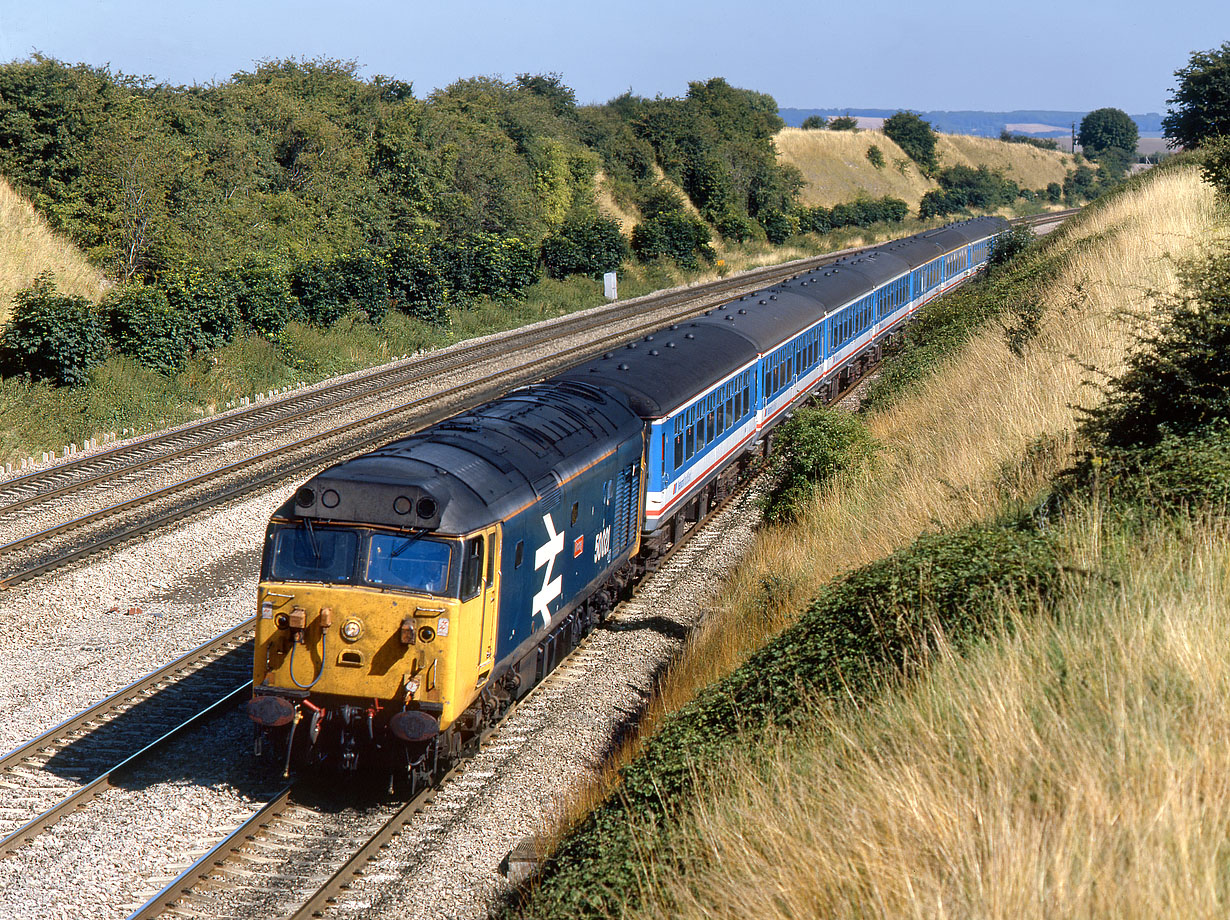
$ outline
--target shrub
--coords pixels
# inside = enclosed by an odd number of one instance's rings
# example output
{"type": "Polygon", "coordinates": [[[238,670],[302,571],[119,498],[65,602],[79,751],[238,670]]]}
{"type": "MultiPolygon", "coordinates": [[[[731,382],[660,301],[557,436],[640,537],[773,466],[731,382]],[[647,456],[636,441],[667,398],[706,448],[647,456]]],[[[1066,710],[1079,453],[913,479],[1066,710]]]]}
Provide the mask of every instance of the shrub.
{"type": "Polygon", "coordinates": [[[0,360],[7,373],[26,374],[35,379],[46,380],[59,385],[75,386],[88,381],[90,369],[107,359],[108,343],[103,324],[90,301],[83,297],[61,294],[56,291],[50,273],[38,275],[32,286],[15,294],[11,314],[0,338],[0,360]]]}
{"type": "Polygon", "coordinates": [[[862,420],[852,413],[822,408],[802,408],[777,430],[770,469],[772,485],[761,502],[765,519],[773,523],[789,522],[797,518],[817,486],[830,481],[840,470],[867,464],[878,447],[862,420]]]}
{"type": "Polygon", "coordinates": [[[515,237],[503,237],[493,234],[480,232],[446,240],[437,240],[432,248],[432,261],[439,266],[451,293],[465,297],[487,296],[492,297],[514,296],[539,279],[539,250],[534,244],[515,237]]]}
{"type": "Polygon", "coordinates": [[[236,302],[241,316],[248,325],[263,336],[272,337],[280,333],[289,321],[301,316],[301,309],[293,293],[288,272],[285,266],[278,261],[250,260],[234,272],[236,302]]]}
{"type": "Polygon", "coordinates": [[[835,117],[828,122],[828,130],[839,131],[858,131],[858,119],[848,115],[835,117]]]}
{"type": "Polygon", "coordinates": [[[1183,269],[1183,290],[1171,297],[1158,297],[1159,323],[1156,331],[1145,331],[1139,348],[1128,358],[1126,370],[1109,385],[1105,403],[1089,412],[1081,428],[1093,443],[1110,447],[1146,446],[1156,444],[1169,435],[1184,435],[1230,418],[1230,252],[1223,251],[1183,269]]]}
{"type": "Polygon", "coordinates": [[[915,113],[904,111],[899,111],[884,121],[883,133],[896,143],[908,157],[918,164],[924,174],[930,174],[939,166],[935,152],[936,136],[929,123],[915,113]]]}
{"type": "Polygon", "coordinates": [[[871,164],[878,170],[884,168],[886,161],[882,151],[878,146],[873,144],[867,149],[866,157],[871,164]]]}
{"type": "Polygon", "coordinates": [[[774,209],[763,211],[759,216],[758,220],[764,229],[768,241],[776,245],[781,245],[792,235],[794,228],[789,217],[781,211],[774,209]]]}
{"type": "Polygon", "coordinates": [[[231,341],[242,323],[234,286],[226,276],[206,275],[198,269],[169,277],[162,283],[170,305],[185,318],[188,348],[194,353],[217,348],[231,341]]]}
{"type": "Polygon", "coordinates": [[[1230,137],[1207,139],[1201,149],[1201,172],[1204,179],[1216,188],[1223,198],[1230,199],[1230,137]]]}
{"type": "Polygon", "coordinates": [[[171,304],[163,288],[133,284],[114,289],[102,302],[101,307],[111,337],[118,351],[163,374],[170,374],[184,368],[189,350],[189,323],[185,316],[171,304]]]}
{"type": "Polygon", "coordinates": [[[640,260],[647,261],[662,256],[669,256],[685,269],[694,270],[699,267],[699,257],[710,263],[715,257],[709,244],[711,237],[708,227],[700,220],[684,213],[662,213],[635,226],[632,236],[632,248],[640,260]]]}
{"type": "Polygon", "coordinates": [[[803,130],[817,130],[825,128],[827,121],[822,115],[810,115],[803,120],[800,126],[803,130]]]}
{"type": "Polygon", "coordinates": [[[330,326],[348,312],[362,310],[372,322],[379,322],[387,311],[389,289],[384,260],[367,251],[308,259],[296,266],[291,277],[291,289],[309,321],[324,328],[330,326]]]}
{"type": "Polygon", "coordinates": [[[549,277],[561,279],[571,274],[584,274],[596,277],[617,269],[627,255],[628,247],[615,220],[598,216],[571,216],[558,231],[544,239],[542,246],[543,261],[549,277]]]}
{"type": "Polygon", "coordinates": [[[721,236],[725,239],[737,242],[744,242],[754,237],[756,233],[754,223],[745,215],[731,208],[723,211],[713,218],[713,223],[721,236]]]}
{"type": "Polygon", "coordinates": [[[1063,191],[1062,186],[1057,182],[1051,182],[1046,186],[1045,193],[1048,201],[1053,204],[1061,203],[1063,191]]]}
{"type": "Polygon", "coordinates": [[[387,282],[391,298],[400,311],[427,322],[438,323],[447,320],[448,293],[444,274],[432,258],[432,246],[422,238],[402,235],[383,255],[387,264],[387,282]]]}

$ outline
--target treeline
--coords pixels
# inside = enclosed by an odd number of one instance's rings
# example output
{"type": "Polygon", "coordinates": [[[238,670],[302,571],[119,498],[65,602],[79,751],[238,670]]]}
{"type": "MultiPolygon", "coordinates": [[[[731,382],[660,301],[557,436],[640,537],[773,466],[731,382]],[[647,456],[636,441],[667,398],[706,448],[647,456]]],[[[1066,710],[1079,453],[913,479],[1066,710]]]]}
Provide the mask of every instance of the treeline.
{"type": "MultiPolygon", "coordinates": [[[[474,77],[417,100],[409,84],[379,76],[364,80],[353,63],[326,60],[269,62],[210,86],[178,87],[39,56],[0,67],[0,169],[57,228],[72,238],[118,285],[101,309],[107,317],[153,309],[175,330],[160,366],[177,367],[189,353],[217,346],[242,329],[273,336],[291,319],[326,325],[351,311],[376,321],[390,307],[433,321],[469,298],[515,295],[542,276],[608,272],[631,254],[618,225],[597,212],[597,178],[601,170],[618,205],[643,216],[631,235],[631,253],[645,260],[667,255],[689,268],[714,259],[713,233],[734,241],[762,239],[793,210],[802,179],[792,167],[779,164],[772,138],[782,124],[773,98],[716,80],[691,84],[685,97],[649,100],[628,93],[602,106],[581,107],[557,75],[521,75],[511,81],[474,77]],[[688,202],[659,178],[663,174],[685,191],[688,202]]],[[[52,314],[64,306],[45,280],[17,303],[14,317],[52,314]]],[[[112,344],[124,351],[128,337],[112,334],[112,344]]],[[[9,371],[20,349],[8,347],[9,371]]]]}

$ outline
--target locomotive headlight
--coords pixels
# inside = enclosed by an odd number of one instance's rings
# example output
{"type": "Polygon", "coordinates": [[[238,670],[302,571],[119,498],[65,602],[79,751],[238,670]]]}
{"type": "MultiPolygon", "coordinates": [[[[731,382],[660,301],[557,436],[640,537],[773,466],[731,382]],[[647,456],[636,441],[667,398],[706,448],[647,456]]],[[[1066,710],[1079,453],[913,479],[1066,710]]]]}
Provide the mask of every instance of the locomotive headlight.
{"type": "Polygon", "coordinates": [[[349,642],[357,641],[363,635],[363,625],[360,619],[352,617],[346,620],[342,625],[340,629],[340,633],[343,639],[349,642]]]}

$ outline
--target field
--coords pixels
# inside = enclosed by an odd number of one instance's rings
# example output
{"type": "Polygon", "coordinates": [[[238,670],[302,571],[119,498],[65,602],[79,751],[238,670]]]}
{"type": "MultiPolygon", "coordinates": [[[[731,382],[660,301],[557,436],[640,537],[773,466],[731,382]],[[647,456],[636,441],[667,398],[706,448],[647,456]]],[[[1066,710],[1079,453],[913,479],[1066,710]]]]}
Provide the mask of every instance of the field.
{"type": "MultiPolygon", "coordinates": [[[[896,144],[878,131],[816,131],[786,127],[776,137],[777,147],[783,159],[801,170],[807,182],[802,194],[804,204],[829,206],[851,200],[861,193],[873,198],[890,195],[900,198],[916,210],[923,194],[939,185],[921,175],[917,167],[896,144]],[[879,147],[886,161],[884,167],[877,170],[866,157],[872,145],[879,147]]],[[[1072,161],[1071,155],[991,139],[957,135],[939,135],[936,149],[941,167],[957,165],[986,165],[999,171],[1022,186],[1037,190],[1052,182],[1061,182],[1072,161]]]]}

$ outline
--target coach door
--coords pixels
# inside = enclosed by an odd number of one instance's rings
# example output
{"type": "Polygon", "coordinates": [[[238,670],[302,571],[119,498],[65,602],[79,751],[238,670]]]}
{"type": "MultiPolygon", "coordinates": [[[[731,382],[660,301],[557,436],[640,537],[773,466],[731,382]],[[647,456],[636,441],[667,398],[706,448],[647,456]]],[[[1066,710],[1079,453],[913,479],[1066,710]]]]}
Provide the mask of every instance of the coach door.
{"type": "Polygon", "coordinates": [[[484,681],[492,666],[494,651],[494,639],[499,597],[500,528],[494,527],[485,534],[486,557],[483,587],[482,620],[480,635],[478,670],[480,684],[484,681]]]}

